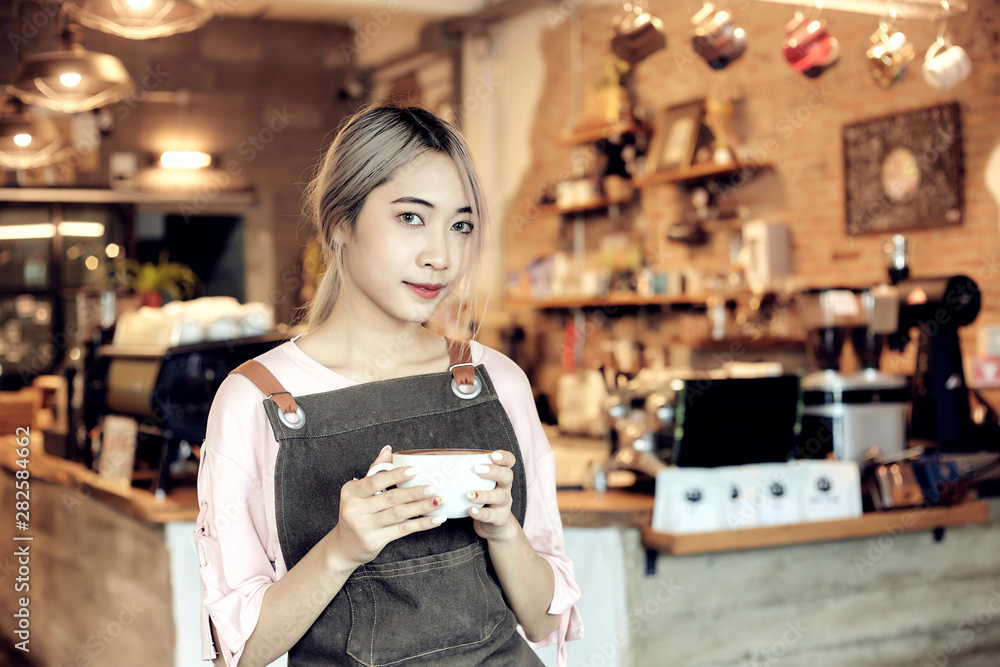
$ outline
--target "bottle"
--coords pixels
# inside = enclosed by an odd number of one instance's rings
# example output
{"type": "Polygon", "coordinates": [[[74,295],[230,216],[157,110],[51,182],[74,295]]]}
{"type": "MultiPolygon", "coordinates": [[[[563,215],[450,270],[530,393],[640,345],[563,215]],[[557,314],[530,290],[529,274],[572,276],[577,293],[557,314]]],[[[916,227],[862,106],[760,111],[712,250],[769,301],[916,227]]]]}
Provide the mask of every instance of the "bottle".
{"type": "Polygon", "coordinates": [[[897,234],[883,246],[890,283],[894,285],[906,280],[909,276],[909,270],[907,252],[907,248],[908,242],[905,236],[897,234]]]}

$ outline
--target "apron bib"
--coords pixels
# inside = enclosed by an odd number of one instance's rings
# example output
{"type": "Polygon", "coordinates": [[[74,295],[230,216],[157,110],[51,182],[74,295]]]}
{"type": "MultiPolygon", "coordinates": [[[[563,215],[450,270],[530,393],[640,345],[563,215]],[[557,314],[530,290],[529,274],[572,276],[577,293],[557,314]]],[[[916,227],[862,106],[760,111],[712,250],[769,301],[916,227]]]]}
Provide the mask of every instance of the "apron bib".
{"type": "MultiPolygon", "coordinates": [[[[472,367],[468,345],[450,344],[451,371],[361,384],[338,390],[293,398],[259,362],[251,361],[234,371],[249,377],[267,397],[264,406],[279,446],[274,473],[275,513],[279,542],[288,570],[338,523],[341,486],[350,480],[363,478],[381,449],[388,443],[396,451],[416,449],[502,449],[515,454],[512,514],[523,525],[525,513],[525,479],[523,462],[512,426],[484,366],[472,367]],[[460,393],[455,384],[474,384],[480,390],[469,395],[460,393]]],[[[289,651],[288,667],[309,667],[323,665],[405,666],[542,665],[516,628],[516,617],[506,604],[484,540],[475,533],[471,518],[461,518],[390,542],[374,560],[358,568],[307,632],[289,651]]]]}

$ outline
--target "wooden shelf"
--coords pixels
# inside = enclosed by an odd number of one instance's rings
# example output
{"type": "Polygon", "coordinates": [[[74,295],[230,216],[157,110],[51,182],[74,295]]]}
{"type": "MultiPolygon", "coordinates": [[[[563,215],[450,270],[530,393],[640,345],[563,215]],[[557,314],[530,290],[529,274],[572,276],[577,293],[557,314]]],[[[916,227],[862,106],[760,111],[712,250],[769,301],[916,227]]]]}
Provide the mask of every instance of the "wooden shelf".
{"type": "Polygon", "coordinates": [[[901,533],[977,524],[989,523],[989,505],[981,500],[950,507],[915,508],[895,511],[866,513],[859,518],[742,529],[707,533],[673,534],[657,531],[647,526],[642,528],[642,543],[647,548],[674,555],[698,554],[862,538],[885,535],[895,536],[901,533]]]}
{"type": "Polygon", "coordinates": [[[632,135],[645,130],[644,126],[635,122],[630,122],[611,124],[575,131],[560,138],[560,144],[566,146],[573,146],[601,140],[619,137],[625,135],[632,135]]]}
{"type": "Polygon", "coordinates": [[[687,346],[699,349],[727,349],[737,344],[749,349],[759,350],[764,349],[803,349],[805,342],[802,338],[790,337],[763,337],[759,338],[741,337],[728,337],[721,339],[704,338],[696,340],[685,340],[681,339],[672,341],[668,344],[674,345],[687,346]]]}
{"type": "Polygon", "coordinates": [[[673,183],[684,183],[723,178],[744,170],[754,172],[768,167],[770,165],[753,162],[734,162],[726,164],[708,163],[694,165],[686,169],[666,171],[647,176],[638,177],[632,180],[636,187],[643,187],[660,184],[673,183]]]}
{"type": "Polygon", "coordinates": [[[606,296],[570,297],[557,297],[524,301],[511,301],[508,305],[512,307],[522,306],[538,309],[563,309],[586,308],[659,306],[682,305],[704,306],[707,298],[703,295],[675,295],[659,294],[644,296],[632,293],[613,293],[606,296]]]}
{"type": "Polygon", "coordinates": [[[575,206],[565,207],[560,207],[555,204],[549,204],[538,207],[542,213],[557,213],[561,215],[567,215],[572,214],[606,210],[613,206],[625,207],[631,204],[631,200],[621,201],[611,201],[605,198],[601,198],[588,203],[575,206]]]}

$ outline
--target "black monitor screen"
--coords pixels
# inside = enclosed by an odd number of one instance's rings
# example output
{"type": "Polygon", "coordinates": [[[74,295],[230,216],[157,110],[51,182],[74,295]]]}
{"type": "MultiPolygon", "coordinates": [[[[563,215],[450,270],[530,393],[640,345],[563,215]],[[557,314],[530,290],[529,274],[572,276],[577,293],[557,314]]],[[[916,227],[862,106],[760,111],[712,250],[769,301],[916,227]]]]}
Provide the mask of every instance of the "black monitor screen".
{"type": "Polygon", "coordinates": [[[786,461],[795,444],[799,419],[799,377],[791,375],[777,377],[686,380],[678,396],[673,458],[676,465],[690,467],[712,467],[786,461]]]}

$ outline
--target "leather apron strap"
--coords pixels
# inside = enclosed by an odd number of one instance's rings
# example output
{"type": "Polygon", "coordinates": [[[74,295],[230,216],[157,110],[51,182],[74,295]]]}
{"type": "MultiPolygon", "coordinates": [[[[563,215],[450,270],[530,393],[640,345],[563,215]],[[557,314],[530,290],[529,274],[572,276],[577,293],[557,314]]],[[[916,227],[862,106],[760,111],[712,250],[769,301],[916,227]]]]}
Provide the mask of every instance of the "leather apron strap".
{"type": "Polygon", "coordinates": [[[286,416],[295,413],[300,409],[293,397],[263,364],[255,360],[249,360],[230,372],[242,375],[254,383],[265,396],[273,401],[286,416]]]}
{"type": "MultiPolygon", "coordinates": [[[[299,408],[294,398],[268,369],[261,362],[254,360],[249,360],[230,372],[242,375],[251,381],[265,396],[273,401],[285,415],[296,414],[299,408]]],[[[466,342],[459,342],[447,338],[448,343],[449,361],[449,369],[457,385],[473,385],[475,381],[475,372],[471,357],[471,346],[466,342]]]]}
{"type": "Polygon", "coordinates": [[[457,385],[473,385],[475,381],[475,373],[474,366],[471,359],[471,350],[470,345],[466,342],[461,342],[448,339],[448,346],[450,361],[449,371],[452,375],[457,385]]]}

